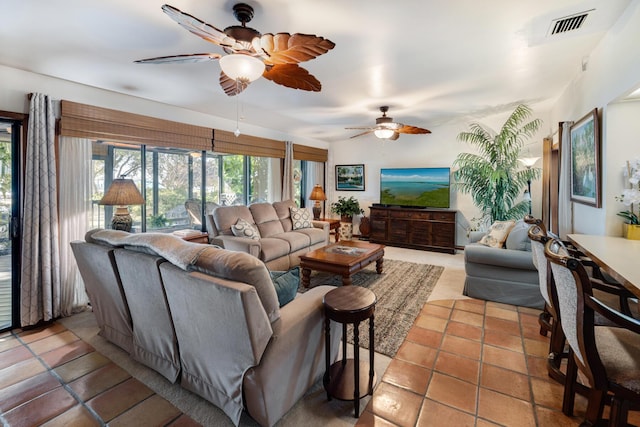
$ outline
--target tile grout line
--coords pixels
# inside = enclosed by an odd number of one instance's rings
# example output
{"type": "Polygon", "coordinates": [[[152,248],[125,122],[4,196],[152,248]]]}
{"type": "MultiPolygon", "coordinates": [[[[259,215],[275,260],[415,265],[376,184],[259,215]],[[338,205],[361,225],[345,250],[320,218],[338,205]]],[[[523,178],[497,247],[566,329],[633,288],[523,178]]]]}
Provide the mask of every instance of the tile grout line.
{"type": "MultiPolygon", "coordinates": [[[[54,369],[49,367],[43,360],[43,359],[32,350],[29,345],[22,340],[19,335],[15,334],[12,330],[12,333],[19,342],[39,361],[49,374],[53,376],[70,395],[82,406],[87,410],[88,410],[92,417],[99,423],[101,427],[106,427],[107,425],[98,414],[81,399],[78,395],[60,376],[54,369]]],[[[70,332],[80,340],[83,340],[73,332],[65,328],[65,330],[70,332]]],[[[50,393],[52,391],[49,391],[41,395],[50,393]]],[[[51,336],[58,335],[58,333],[50,335],[51,336]]],[[[58,416],[63,414],[64,412],[57,415],[58,416]]],[[[41,339],[47,338],[45,336],[41,339]]],[[[41,340],[36,340],[36,342],[41,340]]]]}

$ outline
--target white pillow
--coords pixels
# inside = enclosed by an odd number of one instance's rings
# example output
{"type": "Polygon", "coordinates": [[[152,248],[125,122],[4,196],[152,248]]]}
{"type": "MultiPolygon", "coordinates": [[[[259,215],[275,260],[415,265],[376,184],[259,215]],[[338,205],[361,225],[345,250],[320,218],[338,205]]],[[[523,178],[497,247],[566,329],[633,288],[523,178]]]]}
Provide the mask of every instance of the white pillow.
{"type": "Polygon", "coordinates": [[[504,243],[515,224],[515,220],[509,220],[507,221],[495,221],[491,226],[487,234],[483,236],[479,243],[490,247],[503,248],[504,243]]]}
{"type": "Polygon", "coordinates": [[[311,213],[308,209],[304,208],[290,207],[290,211],[292,223],[292,229],[294,230],[308,228],[312,228],[312,224],[311,222],[312,218],[311,213]]]}
{"type": "Polygon", "coordinates": [[[233,234],[238,237],[247,237],[256,240],[260,240],[261,237],[258,229],[244,219],[239,218],[235,225],[232,225],[231,229],[233,234]]]}

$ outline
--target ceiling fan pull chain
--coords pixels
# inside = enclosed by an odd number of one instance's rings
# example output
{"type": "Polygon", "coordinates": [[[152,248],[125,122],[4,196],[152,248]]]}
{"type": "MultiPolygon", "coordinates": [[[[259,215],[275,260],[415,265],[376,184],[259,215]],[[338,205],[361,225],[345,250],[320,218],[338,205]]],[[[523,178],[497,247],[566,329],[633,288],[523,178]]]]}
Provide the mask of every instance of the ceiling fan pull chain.
{"type": "Polygon", "coordinates": [[[234,132],[235,137],[239,137],[241,133],[239,127],[239,102],[240,82],[240,78],[236,79],[236,129],[234,132]]]}

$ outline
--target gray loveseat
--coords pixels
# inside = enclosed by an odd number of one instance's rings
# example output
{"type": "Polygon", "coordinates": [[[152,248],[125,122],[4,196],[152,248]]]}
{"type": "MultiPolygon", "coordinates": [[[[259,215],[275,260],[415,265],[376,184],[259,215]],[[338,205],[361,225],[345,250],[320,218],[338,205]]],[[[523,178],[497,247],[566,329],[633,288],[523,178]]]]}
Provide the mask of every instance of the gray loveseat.
{"type": "Polygon", "coordinates": [[[539,287],[538,273],[533,261],[530,243],[527,233],[530,226],[520,219],[509,233],[504,248],[494,248],[477,243],[483,236],[484,232],[471,232],[470,237],[470,244],[466,245],[464,251],[465,277],[464,295],[474,298],[533,308],[544,308],[544,302],[539,287]]]}
{"type": "Polygon", "coordinates": [[[239,205],[217,207],[206,218],[210,242],[227,249],[249,253],[262,261],[272,270],[287,270],[300,264],[299,256],[311,251],[327,245],[329,241],[329,223],[310,220],[307,228],[294,229],[294,225],[291,217],[291,208],[297,207],[293,200],[272,203],[255,203],[248,206],[239,205]],[[259,230],[259,238],[241,237],[234,235],[232,227],[237,224],[240,218],[259,230]]]}
{"type": "MultiPolygon", "coordinates": [[[[262,426],[271,426],[285,414],[324,373],[325,363],[323,297],[333,286],[317,286],[280,308],[273,283],[265,264],[249,254],[184,241],[176,236],[157,233],[130,234],[122,231],[102,230],[89,232],[85,240],[71,243],[99,328],[100,335],[123,349],[134,359],[157,371],[171,382],[176,382],[222,409],[237,426],[244,409],[262,426]]],[[[338,324],[332,326],[331,362],[336,360],[342,334],[338,324]]]]}

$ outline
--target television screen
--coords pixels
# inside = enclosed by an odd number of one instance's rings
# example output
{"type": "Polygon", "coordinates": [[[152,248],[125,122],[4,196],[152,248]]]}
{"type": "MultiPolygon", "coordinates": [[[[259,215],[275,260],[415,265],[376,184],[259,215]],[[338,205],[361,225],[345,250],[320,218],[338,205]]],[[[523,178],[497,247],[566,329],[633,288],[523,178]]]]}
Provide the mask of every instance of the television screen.
{"type": "Polygon", "coordinates": [[[383,168],[380,172],[380,203],[385,205],[416,207],[449,208],[450,202],[450,168],[383,168]]]}

